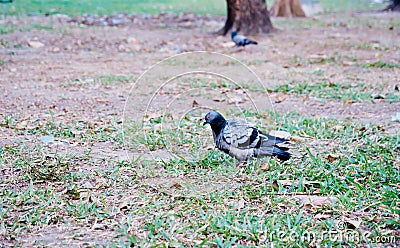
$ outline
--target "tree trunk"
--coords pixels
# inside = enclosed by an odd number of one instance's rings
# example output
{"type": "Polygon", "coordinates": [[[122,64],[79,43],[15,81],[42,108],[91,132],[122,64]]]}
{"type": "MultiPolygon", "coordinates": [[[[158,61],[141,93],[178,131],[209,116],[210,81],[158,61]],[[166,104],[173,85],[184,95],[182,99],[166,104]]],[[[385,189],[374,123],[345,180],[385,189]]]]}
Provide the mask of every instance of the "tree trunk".
{"type": "Polygon", "coordinates": [[[270,15],[276,17],[280,16],[281,17],[306,17],[306,16],[301,6],[301,4],[300,0],[275,0],[274,4],[270,11],[270,15]]]}
{"type": "Polygon", "coordinates": [[[239,13],[240,9],[239,4],[240,0],[227,0],[227,19],[224,26],[220,30],[216,32],[216,34],[221,35],[226,35],[229,30],[233,27],[234,21],[235,23],[237,13],[239,13]]]}
{"type": "Polygon", "coordinates": [[[392,3],[384,9],[381,11],[400,11],[400,0],[392,0],[392,3]]]}
{"type": "Polygon", "coordinates": [[[227,0],[227,19],[224,27],[217,31],[217,34],[226,35],[227,32],[232,28],[239,32],[239,31],[245,35],[255,35],[263,33],[269,33],[274,29],[270,20],[269,14],[265,0],[227,0]]]}

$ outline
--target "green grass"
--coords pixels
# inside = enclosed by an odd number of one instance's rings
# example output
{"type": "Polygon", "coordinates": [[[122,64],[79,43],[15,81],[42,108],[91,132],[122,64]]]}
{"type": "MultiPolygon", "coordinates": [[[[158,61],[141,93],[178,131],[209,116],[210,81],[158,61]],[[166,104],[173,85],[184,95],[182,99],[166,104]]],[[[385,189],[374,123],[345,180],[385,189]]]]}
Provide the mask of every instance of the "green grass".
{"type": "Polygon", "coordinates": [[[322,0],[320,1],[323,7],[328,11],[344,11],[365,10],[377,10],[382,9],[386,7],[386,3],[384,4],[371,4],[372,1],[368,0],[355,0],[351,1],[347,0],[338,0],[334,1],[326,0],[322,0]]]}
{"type": "MultiPolygon", "coordinates": [[[[280,85],[275,87],[268,90],[270,92],[281,92],[287,94],[298,96],[302,96],[307,95],[313,97],[319,98],[319,100],[323,101],[331,99],[335,99],[343,101],[357,101],[361,102],[368,101],[373,101],[375,92],[382,92],[383,88],[383,84],[377,84],[381,87],[371,86],[363,83],[351,84],[353,85],[335,83],[321,82],[312,84],[305,82],[291,82],[289,83],[280,85]]],[[[398,94],[391,93],[386,95],[385,100],[392,102],[396,102],[400,101],[400,95],[398,94]]],[[[376,67],[376,63],[372,64],[368,64],[368,67],[376,67]]],[[[389,68],[394,68],[391,63],[389,68]]],[[[321,71],[316,73],[322,73],[321,71]]],[[[387,66],[385,63],[383,65],[387,66]]]]}
{"type": "MultiPolygon", "coordinates": [[[[74,16],[80,15],[88,13],[93,14],[114,14],[122,12],[148,13],[171,12],[177,13],[186,12],[190,12],[204,14],[225,15],[226,7],[225,1],[197,0],[180,1],[176,0],[163,0],[159,1],[153,0],[146,1],[140,0],[129,0],[125,1],[115,0],[104,0],[98,1],[90,0],[82,1],[60,0],[59,1],[53,0],[49,1],[39,0],[20,0],[5,4],[1,4],[0,15],[15,15],[19,16],[24,15],[63,14],[74,16]]],[[[321,5],[329,11],[363,10],[383,8],[384,5],[370,5],[370,0],[346,0],[334,1],[322,0],[321,5]]],[[[267,3],[268,8],[272,8],[273,0],[268,0],[267,3]]]]}
{"type": "Polygon", "coordinates": [[[33,30],[53,30],[53,27],[48,25],[32,24],[23,24],[19,26],[4,25],[0,27],[0,34],[5,34],[15,32],[17,31],[22,32],[29,32],[33,30]]]}
{"type": "MultiPolygon", "coordinates": [[[[326,239],[319,241],[320,245],[335,246],[346,244],[355,245],[359,243],[370,244],[378,237],[392,237],[400,226],[399,193],[400,174],[398,152],[400,148],[400,135],[386,135],[379,125],[363,125],[333,119],[304,117],[296,113],[285,115],[267,113],[274,117],[274,124],[295,135],[307,138],[305,142],[295,145],[293,149],[300,156],[285,163],[273,160],[261,162],[268,164],[268,170],[260,170],[260,163],[254,161],[241,168],[235,166],[235,160],[218,151],[208,151],[201,147],[196,148],[199,158],[195,160],[176,158],[160,160],[136,158],[131,162],[127,161],[92,160],[90,155],[54,153],[46,147],[20,145],[3,147],[0,151],[0,169],[4,171],[15,170],[13,174],[0,178],[0,184],[5,185],[0,192],[0,217],[4,220],[5,238],[16,239],[36,226],[48,226],[64,223],[79,225],[90,228],[94,223],[113,223],[115,235],[108,245],[125,247],[132,245],[183,246],[187,245],[228,247],[234,244],[253,247],[273,244],[278,247],[309,246],[311,241],[304,238],[311,234],[321,235],[325,232],[337,230],[337,220],[344,218],[361,221],[361,228],[351,229],[349,222],[346,231],[360,236],[363,229],[371,234],[366,241],[348,240],[344,243],[326,239]],[[334,196],[338,202],[312,206],[302,204],[296,197],[305,194],[314,197],[334,196]],[[330,160],[329,154],[337,154],[336,159],[330,160]],[[318,214],[326,215],[319,219],[318,214]],[[88,182],[92,187],[85,187],[88,182]]],[[[188,142],[195,146],[201,142],[195,134],[182,139],[168,135],[167,130],[160,132],[152,132],[152,136],[167,144],[178,147],[188,142]]],[[[155,146],[148,139],[138,139],[139,144],[155,151],[169,149],[165,146],[155,146]]],[[[18,118],[8,117],[3,122],[3,127],[19,125],[18,118]]],[[[141,125],[137,124],[131,135],[142,136],[141,125]]],[[[193,131],[203,128],[200,123],[188,119],[184,126],[190,122],[196,127],[193,131]]],[[[162,123],[172,121],[168,119],[160,119],[162,123]]],[[[260,119],[269,117],[261,114],[260,119]]]]}
{"type": "Polygon", "coordinates": [[[56,141],[65,140],[78,139],[82,141],[90,143],[97,142],[114,141],[122,145],[122,136],[120,132],[120,128],[119,121],[115,120],[108,124],[92,122],[81,120],[74,120],[70,123],[66,123],[56,120],[51,110],[45,111],[48,118],[43,121],[35,121],[28,119],[20,120],[18,116],[10,115],[5,116],[3,121],[0,122],[0,126],[9,128],[15,130],[16,133],[20,135],[34,135],[39,137],[48,136],[53,137],[56,141]]]}
{"type": "Polygon", "coordinates": [[[285,29],[299,29],[297,28],[307,29],[319,27],[326,27],[327,23],[327,22],[322,20],[316,19],[317,20],[307,18],[301,19],[294,19],[285,18],[281,19],[277,19],[272,23],[275,25],[279,27],[285,27],[285,29]]]}
{"type": "MultiPolygon", "coordinates": [[[[298,155],[285,163],[271,159],[252,161],[242,167],[236,167],[236,161],[220,151],[206,148],[212,145],[212,133],[194,116],[176,121],[167,115],[149,118],[146,123],[128,123],[124,134],[128,150],[136,153],[130,162],[117,157],[122,145],[121,120],[103,121],[82,120],[78,117],[72,120],[58,119],[54,109],[41,112],[41,120],[15,114],[3,116],[0,122],[0,129],[12,134],[10,139],[2,139],[0,151],[0,243],[7,241],[18,247],[24,239],[32,238],[35,233],[46,235],[42,230],[50,231],[65,226],[64,233],[50,233],[66,244],[74,241],[93,240],[93,236],[84,237],[76,230],[87,230],[92,234],[108,234],[112,238],[102,237],[102,241],[109,247],[153,246],[160,247],[195,246],[202,247],[306,247],[319,245],[329,247],[368,245],[372,246],[384,239],[383,245],[393,245],[393,238],[399,240],[400,216],[400,135],[387,133],[381,125],[361,124],[354,121],[306,116],[293,112],[283,116],[274,112],[257,114],[248,111],[240,113],[234,110],[226,112],[231,116],[254,117],[267,125],[266,130],[277,128],[303,138],[303,143],[294,143],[292,150],[298,155]],[[347,220],[345,233],[360,237],[367,232],[364,241],[349,237],[342,241],[325,238],[320,240],[306,239],[312,235],[321,238],[326,232],[337,233],[339,220],[347,220]],[[48,136],[66,144],[59,147],[44,142],[42,138],[48,136]],[[317,204],[316,197],[335,197],[336,202],[317,204]],[[164,153],[178,155],[170,158],[156,159],[150,154],[164,153]],[[316,204],[310,205],[301,201],[299,196],[309,196],[316,204]],[[95,224],[105,224],[106,230],[92,230],[95,224]],[[360,226],[355,228],[349,220],[360,221],[360,226]],[[92,145],[100,146],[92,151],[92,145]]],[[[153,1],[145,2],[100,1],[95,6],[93,1],[16,1],[12,4],[1,4],[2,15],[27,15],[63,13],[74,15],[86,13],[115,13],[121,10],[154,13],[161,11],[193,11],[200,13],[224,14],[224,1],[204,1],[201,8],[190,1],[159,1],[152,8],[153,1]]],[[[375,84],[355,82],[351,85],[323,82],[290,82],[269,90],[296,96],[310,96],[327,100],[371,101],[373,93],[384,89],[384,81],[375,84]]],[[[125,75],[104,75],[60,82],[59,86],[65,88],[89,88],[95,86],[116,86],[133,82],[133,77],[125,75]]],[[[189,87],[233,88],[222,81],[210,82],[192,79],[179,86],[189,87]]],[[[397,72],[399,64],[378,61],[360,65],[366,70],[381,70],[397,72]]],[[[316,61],[295,59],[308,64],[341,64],[341,57],[336,55],[316,61]]],[[[5,25],[0,28],[0,33],[12,32],[18,28],[5,25]]],[[[0,47],[9,48],[16,46],[4,39],[0,39],[0,47]]],[[[394,94],[385,96],[387,101],[399,101],[399,96],[394,94]]],[[[315,76],[328,74],[327,68],[313,71],[315,76]]],[[[360,49],[380,50],[369,44],[360,44],[360,49]]],[[[250,82],[243,87],[252,91],[261,91],[250,82]]],[[[266,60],[248,60],[247,64],[260,65],[266,60]]],[[[41,236],[36,236],[34,244],[46,245],[41,236]]],[[[315,24],[306,20],[300,24],[305,28],[315,24]]],[[[48,30],[52,28],[38,25],[32,28],[48,30]]],[[[341,0],[338,8],[348,8],[341,0]]],[[[326,25],[321,22],[314,25],[326,25]]]]}
{"type": "Polygon", "coordinates": [[[97,1],[91,0],[81,1],[61,0],[63,1],[54,0],[50,1],[36,0],[31,1],[27,0],[19,0],[9,4],[2,4],[1,7],[0,15],[32,15],[55,14],[60,13],[75,16],[87,13],[96,14],[114,14],[122,12],[133,13],[151,13],[155,14],[161,12],[173,12],[177,13],[184,12],[192,12],[202,14],[216,14],[223,15],[225,12],[225,1],[207,1],[191,0],[187,1],[167,0],[158,1],[154,0],[145,1],[141,0],[130,0],[126,1],[112,0],[105,0],[97,1]]]}
{"type": "Polygon", "coordinates": [[[92,87],[95,85],[107,86],[119,84],[126,84],[134,82],[134,78],[132,76],[126,75],[101,75],[101,76],[82,78],[80,78],[69,80],[65,82],[60,82],[60,86],[64,88],[75,87],[81,88],[84,87],[92,87]]]}
{"type": "Polygon", "coordinates": [[[378,61],[365,64],[362,65],[363,67],[368,68],[383,68],[396,69],[400,69],[400,63],[389,63],[379,60],[378,61]]]}
{"type": "MultiPolygon", "coordinates": [[[[285,116],[276,116],[276,122],[285,130],[297,135],[320,141],[318,145],[301,150],[302,157],[284,165],[276,161],[269,161],[270,170],[262,172],[256,163],[251,163],[244,169],[236,169],[234,160],[219,152],[209,152],[203,159],[196,161],[189,161],[182,159],[174,159],[159,162],[153,169],[158,172],[151,174],[155,181],[183,176],[182,180],[176,179],[174,183],[159,183],[143,185],[145,192],[160,192],[154,197],[148,200],[144,208],[138,208],[129,216],[145,215],[142,229],[134,233],[128,233],[129,222],[119,232],[137,245],[148,243],[177,246],[187,244],[184,240],[196,243],[223,247],[238,243],[249,246],[265,245],[270,242],[282,247],[302,245],[306,246],[310,244],[299,239],[308,233],[320,234],[324,232],[337,230],[333,221],[344,215],[353,218],[361,217],[363,225],[372,233],[370,241],[384,233],[391,233],[400,226],[398,203],[398,183],[400,179],[397,154],[400,144],[399,135],[391,136],[385,135],[379,126],[369,125],[363,126],[331,119],[317,119],[304,117],[294,113],[285,116]],[[309,210],[290,201],[290,196],[298,194],[336,196],[339,200],[338,204],[326,205],[309,210]],[[322,212],[329,213],[329,218],[316,222],[312,217],[322,212]],[[330,153],[341,154],[337,160],[329,161],[328,157],[330,153]],[[294,182],[290,185],[279,184],[280,180],[288,180],[294,182]],[[188,186],[184,181],[191,178],[197,179],[188,186]],[[142,231],[147,234],[146,238],[139,236],[142,231]],[[379,220],[373,220],[376,215],[381,216],[379,220]],[[319,184],[309,184],[310,180],[319,184]],[[294,237],[294,241],[290,239],[289,234],[294,237]],[[176,237],[186,237],[180,240],[176,237]]],[[[150,177],[145,171],[150,169],[147,163],[144,169],[139,169],[138,177],[150,177]]],[[[338,246],[340,242],[324,240],[321,244],[338,246]]],[[[357,245],[357,241],[350,240],[346,243],[357,245]]],[[[167,136],[157,133],[162,140],[167,136]]],[[[166,149],[159,147],[155,149],[166,149]]]]}

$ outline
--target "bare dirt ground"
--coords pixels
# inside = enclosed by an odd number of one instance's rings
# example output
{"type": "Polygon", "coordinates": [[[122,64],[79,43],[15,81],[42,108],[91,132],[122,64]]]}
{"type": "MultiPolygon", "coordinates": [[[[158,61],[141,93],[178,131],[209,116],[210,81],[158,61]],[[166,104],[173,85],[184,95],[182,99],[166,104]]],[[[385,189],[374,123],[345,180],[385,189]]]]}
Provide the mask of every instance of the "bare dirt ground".
{"type": "MultiPolygon", "coordinates": [[[[2,35],[2,39],[8,43],[1,51],[4,62],[1,68],[1,88],[4,97],[1,98],[2,115],[17,114],[25,116],[36,115],[43,110],[53,107],[55,113],[69,111],[68,118],[78,115],[91,119],[99,114],[106,116],[119,115],[123,107],[124,101],[131,84],[122,84],[117,86],[87,85],[65,86],[69,81],[106,75],[132,75],[136,77],[153,64],[169,56],[182,52],[199,50],[223,53],[234,57],[248,64],[259,75],[266,86],[277,85],[288,82],[315,81],[325,81],[349,84],[356,82],[365,83],[375,94],[395,92],[395,85],[400,83],[398,69],[384,68],[359,68],[354,61],[360,64],[368,63],[380,60],[390,63],[398,63],[399,53],[398,45],[399,29],[390,25],[390,20],[398,16],[387,14],[350,14],[339,17],[335,16],[320,17],[315,20],[308,20],[309,24],[303,22],[296,26],[296,20],[289,24],[277,19],[279,31],[267,37],[257,37],[261,45],[243,50],[234,49],[226,43],[230,37],[217,37],[210,35],[209,31],[216,30],[220,25],[220,19],[198,23],[184,20],[186,28],[171,24],[172,28],[160,27],[142,22],[121,27],[90,27],[68,22],[61,17],[38,17],[22,19],[14,22],[34,22],[53,26],[55,30],[32,30],[28,32],[18,32],[2,35]],[[28,42],[37,40],[45,45],[39,48],[29,47],[28,42]],[[340,57],[336,63],[317,63],[321,60],[340,57]],[[325,71],[324,75],[312,74],[317,70],[325,71]],[[379,90],[373,87],[383,83],[383,89],[379,90]],[[316,63],[306,63],[315,59],[316,63]]],[[[346,104],[340,101],[335,101],[324,104],[316,104],[310,99],[290,98],[274,106],[281,111],[294,110],[305,113],[342,118],[348,117],[381,123],[387,121],[399,104],[381,101],[346,104]]]]}
{"type": "MultiPolygon", "coordinates": [[[[395,25],[398,15],[385,13],[349,13],[323,16],[317,18],[290,22],[283,19],[272,20],[279,31],[264,37],[253,37],[259,41],[259,45],[240,49],[233,48],[229,42],[230,38],[213,36],[210,32],[218,29],[223,23],[223,18],[208,17],[200,22],[193,20],[143,20],[116,27],[88,26],[73,22],[63,16],[12,18],[4,21],[20,27],[34,22],[52,29],[34,28],[27,32],[17,31],[1,35],[0,56],[4,63],[0,67],[0,119],[4,120],[11,115],[15,116],[17,125],[28,126],[47,122],[51,118],[67,124],[75,121],[88,123],[94,127],[108,124],[116,120],[121,121],[125,102],[135,79],[149,67],[163,59],[181,52],[202,51],[218,52],[232,56],[245,63],[258,74],[265,85],[272,88],[283,84],[305,82],[312,84],[323,81],[345,85],[363,84],[364,90],[373,94],[398,94],[395,88],[400,82],[400,68],[359,66],[379,61],[400,65],[400,27],[395,25]],[[110,75],[133,76],[128,80],[112,80],[106,83],[96,83],[98,78],[110,75]],[[39,41],[38,45],[31,41],[39,41]]],[[[389,133],[398,133],[400,125],[390,119],[400,110],[400,102],[383,99],[348,101],[341,99],[322,100],[317,97],[271,91],[270,96],[276,111],[283,113],[294,111],[306,116],[327,117],[358,122],[381,124],[389,133]]],[[[35,228],[19,237],[19,242],[28,246],[41,237],[47,237],[41,241],[47,244],[56,244],[74,234],[74,245],[92,245],[100,240],[108,240],[113,233],[99,232],[76,233],[80,225],[66,227],[59,224],[42,228],[35,228]]],[[[114,143],[98,141],[90,144],[92,157],[117,159],[122,153],[114,143]]],[[[5,124],[0,129],[0,146],[8,146],[21,141],[34,142],[34,137],[20,134],[5,124]]],[[[138,92],[137,105],[146,104],[138,92]]],[[[1,172],[4,177],[8,172],[1,172]]]]}

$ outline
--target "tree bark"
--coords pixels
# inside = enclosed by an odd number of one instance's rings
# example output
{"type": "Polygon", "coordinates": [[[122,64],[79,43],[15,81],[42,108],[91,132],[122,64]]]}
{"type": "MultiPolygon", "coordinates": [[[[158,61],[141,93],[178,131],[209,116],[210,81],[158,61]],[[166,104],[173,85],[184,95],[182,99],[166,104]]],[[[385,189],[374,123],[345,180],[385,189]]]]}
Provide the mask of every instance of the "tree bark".
{"type": "Polygon", "coordinates": [[[393,0],[391,4],[381,11],[400,11],[400,0],[393,0]]]}
{"type": "Polygon", "coordinates": [[[254,35],[271,32],[274,29],[270,20],[269,14],[265,0],[227,0],[227,19],[224,27],[217,31],[217,34],[224,35],[232,28],[237,31],[242,33],[245,35],[254,35]]]}
{"type": "Polygon", "coordinates": [[[274,4],[270,11],[270,15],[276,17],[280,16],[281,17],[291,17],[289,18],[296,17],[306,17],[306,16],[301,6],[301,4],[300,0],[275,0],[274,4]]]}
{"type": "Polygon", "coordinates": [[[233,26],[234,22],[235,22],[237,13],[239,13],[240,9],[239,5],[240,1],[241,0],[227,0],[227,19],[224,26],[220,30],[216,32],[216,34],[221,35],[226,35],[228,32],[233,26]]]}

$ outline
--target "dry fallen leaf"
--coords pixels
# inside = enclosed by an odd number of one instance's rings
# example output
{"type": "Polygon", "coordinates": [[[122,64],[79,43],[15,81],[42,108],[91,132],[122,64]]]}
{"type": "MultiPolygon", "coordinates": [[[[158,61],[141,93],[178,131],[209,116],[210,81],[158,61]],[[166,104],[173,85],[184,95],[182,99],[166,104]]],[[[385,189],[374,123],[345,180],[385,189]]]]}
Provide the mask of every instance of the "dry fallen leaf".
{"type": "Polygon", "coordinates": [[[98,178],[97,177],[96,182],[95,184],[97,189],[108,188],[109,188],[109,186],[106,179],[102,178],[98,178]]]}
{"type": "Polygon", "coordinates": [[[82,198],[87,198],[89,194],[88,195],[88,191],[82,191],[79,193],[79,197],[82,198]]]}
{"type": "Polygon", "coordinates": [[[297,142],[299,142],[300,143],[305,141],[305,139],[299,136],[291,136],[290,139],[290,141],[297,142]]]}
{"type": "Polygon", "coordinates": [[[336,197],[330,196],[326,196],[308,195],[297,195],[293,197],[299,200],[305,205],[309,205],[313,206],[320,207],[330,204],[335,203],[338,201],[336,197]]]}
{"type": "Polygon", "coordinates": [[[221,47],[228,48],[234,47],[235,45],[235,43],[233,42],[222,42],[224,43],[220,43],[221,47]]]}
{"type": "Polygon", "coordinates": [[[91,182],[87,181],[83,183],[82,188],[85,189],[91,189],[95,188],[91,182]]]}
{"type": "Polygon", "coordinates": [[[246,201],[244,199],[240,199],[236,206],[238,208],[236,209],[241,209],[245,207],[245,205],[246,201]]]}
{"type": "Polygon", "coordinates": [[[38,41],[28,41],[28,45],[33,48],[40,48],[44,46],[44,44],[38,41]]]}
{"type": "Polygon", "coordinates": [[[337,132],[344,129],[344,126],[340,125],[336,125],[331,128],[336,132],[337,132]]]}
{"type": "Polygon", "coordinates": [[[128,202],[127,201],[123,201],[119,206],[119,210],[122,211],[128,209],[128,202]]]}
{"type": "Polygon", "coordinates": [[[319,213],[312,218],[317,219],[328,219],[332,217],[332,215],[327,214],[323,214],[319,213]]]}
{"type": "Polygon", "coordinates": [[[280,103],[286,100],[287,97],[285,96],[278,96],[276,100],[275,99],[275,103],[280,103]]]}
{"type": "Polygon", "coordinates": [[[357,220],[345,219],[345,222],[349,225],[346,225],[352,229],[358,229],[361,224],[361,221],[357,220]]]}
{"type": "Polygon", "coordinates": [[[137,39],[133,37],[129,37],[127,40],[127,42],[133,45],[137,44],[138,43],[137,39]]]}
{"type": "Polygon", "coordinates": [[[228,100],[228,104],[237,104],[242,103],[246,100],[245,99],[239,96],[232,95],[234,96],[227,96],[229,97],[228,100]]]}
{"type": "Polygon", "coordinates": [[[355,65],[355,62],[347,60],[343,61],[342,60],[342,65],[345,66],[351,66],[355,65]]]}
{"type": "Polygon", "coordinates": [[[173,187],[178,188],[182,188],[182,185],[179,183],[175,181],[174,181],[171,186],[171,189],[173,187]]]}
{"type": "Polygon", "coordinates": [[[27,125],[27,121],[23,121],[19,123],[15,126],[15,129],[20,130],[21,130],[25,129],[27,125]]]}
{"type": "Polygon", "coordinates": [[[383,94],[377,93],[373,93],[375,94],[371,94],[371,97],[374,99],[385,99],[386,96],[383,94]]]}
{"type": "Polygon", "coordinates": [[[153,130],[156,131],[162,131],[162,129],[163,125],[160,123],[158,124],[153,125],[153,130]]]}
{"type": "Polygon", "coordinates": [[[193,146],[193,144],[187,143],[184,144],[180,146],[182,146],[188,148],[192,148],[193,146]]]}
{"type": "Polygon", "coordinates": [[[286,186],[290,186],[294,184],[294,185],[298,183],[298,181],[292,180],[274,180],[273,185],[279,186],[278,185],[280,184],[285,187],[286,186]]]}
{"type": "Polygon", "coordinates": [[[9,149],[13,147],[13,145],[8,144],[4,144],[4,149],[9,149]]]}
{"type": "Polygon", "coordinates": [[[312,54],[314,55],[310,55],[309,58],[309,59],[315,63],[320,63],[324,61],[324,60],[328,58],[328,56],[324,54],[312,54]]]}
{"type": "MultiPolygon", "coordinates": [[[[297,180],[276,180],[272,183],[277,185],[280,184],[283,186],[287,186],[298,185],[299,183],[299,181],[297,180]]],[[[304,180],[303,185],[307,186],[308,185],[318,185],[318,186],[322,183],[319,181],[305,181],[304,180]]]]}
{"type": "Polygon", "coordinates": [[[349,100],[345,100],[344,103],[345,104],[351,104],[355,102],[351,99],[347,99],[349,100]]]}
{"type": "Polygon", "coordinates": [[[341,156],[338,154],[329,154],[328,157],[328,161],[331,163],[336,160],[340,158],[341,156]]]}
{"type": "Polygon", "coordinates": [[[366,131],[367,129],[367,127],[366,126],[362,126],[359,130],[360,131],[366,131]]]}
{"type": "Polygon", "coordinates": [[[261,165],[260,169],[264,171],[268,171],[269,170],[269,166],[268,163],[265,163],[261,165]]]}
{"type": "Polygon", "coordinates": [[[104,224],[97,223],[93,225],[92,228],[94,230],[104,230],[108,227],[104,224]]]}
{"type": "Polygon", "coordinates": [[[218,102],[222,102],[226,100],[225,98],[215,97],[214,99],[213,97],[213,101],[218,102]]]}
{"type": "Polygon", "coordinates": [[[51,51],[55,53],[56,53],[60,52],[60,48],[58,47],[54,47],[51,51]]]}

